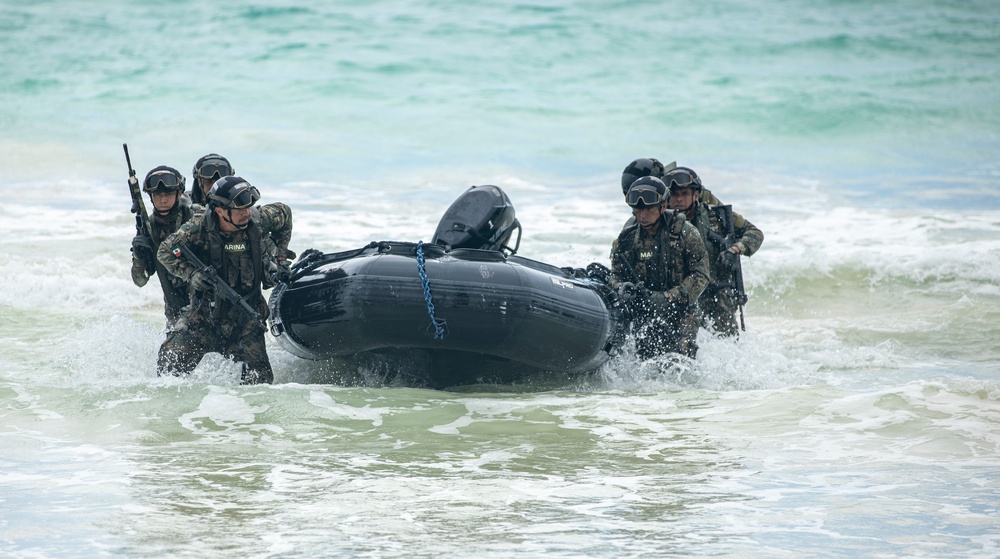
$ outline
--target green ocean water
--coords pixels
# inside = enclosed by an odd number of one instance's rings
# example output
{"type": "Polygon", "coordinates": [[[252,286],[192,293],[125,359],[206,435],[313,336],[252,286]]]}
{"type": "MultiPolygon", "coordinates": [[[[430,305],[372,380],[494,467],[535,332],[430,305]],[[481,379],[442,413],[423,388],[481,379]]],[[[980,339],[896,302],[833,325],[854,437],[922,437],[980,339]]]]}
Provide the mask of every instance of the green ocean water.
{"type": "Polygon", "coordinates": [[[0,555],[7,557],[929,557],[992,558],[998,554],[1000,446],[1000,115],[1000,9],[993,2],[540,2],[292,2],[263,3],[45,1],[0,5],[0,555]],[[268,337],[275,386],[240,387],[237,366],[212,355],[188,379],[156,379],[155,356],[163,335],[162,299],[155,282],[140,290],[129,280],[129,240],[133,233],[121,146],[126,141],[139,174],[164,163],[186,172],[203,153],[221,152],[272,201],[286,202],[296,213],[292,249],[348,250],[375,240],[427,241],[448,203],[472,184],[498,184],[510,195],[524,229],[521,255],[563,267],[603,261],[628,212],[619,195],[619,173],[631,159],[651,156],[696,168],[714,193],[765,231],[762,251],[745,260],[747,332],[736,342],[702,335],[700,357],[688,367],[669,368],[625,356],[584,379],[543,376],[513,385],[475,385],[438,392],[407,386],[402,371],[368,371],[295,358],[268,337]]]}
{"type": "Polygon", "coordinates": [[[462,175],[520,170],[552,179],[610,175],[640,153],[751,172],[778,171],[835,178],[835,185],[867,193],[875,183],[904,199],[941,182],[996,205],[989,183],[996,175],[998,8],[991,2],[779,2],[765,7],[746,2],[515,3],[363,2],[286,2],[261,5],[235,3],[47,2],[4,8],[2,42],[6,70],[1,91],[6,166],[33,177],[48,177],[50,165],[16,164],[25,157],[54,155],[73,176],[106,177],[120,170],[120,157],[109,147],[127,139],[147,153],[187,169],[191,142],[213,145],[244,160],[257,161],[267,182],[312,180],[383,181],[401,172],[428,173],[448,168],[462,175]]]}

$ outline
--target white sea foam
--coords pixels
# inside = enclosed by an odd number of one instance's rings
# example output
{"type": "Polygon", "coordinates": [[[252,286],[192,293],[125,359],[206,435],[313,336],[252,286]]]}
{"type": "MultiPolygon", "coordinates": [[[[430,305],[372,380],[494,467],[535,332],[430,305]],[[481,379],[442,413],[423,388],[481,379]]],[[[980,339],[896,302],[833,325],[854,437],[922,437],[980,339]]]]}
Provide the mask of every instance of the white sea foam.
{"type": "MultiPolygon", "coordinates": [[[[751,301],[745,312],[750,329],[737,344],[702,336],[702,357],[669,385],[714,388],[772,387],[817,381],[829,371],[857,369],[897,369],[908,361],[905,338],[936,331],[959,317],[978,331],[989,322],[989,306],[997,301],[1000,270],[997,245],[1000,229],[990,211],[946,218],[921,212],[799,205],[790,210],[754,197],[745,213],[766,232],[762,251],[742,261],[751,301]]],[[[119,348],[108,348],[105,334],[127,312],[153,332],[161,320],[162,297],[156,277],[141,289],[130,284],[128,242],[132,225],[125,209],[109,207],[125,195],[106,185],[76,185],[64,181],[55,187],[70,203],[56,210],[39,193],[3,210],[14,235],[3,238],[6,249],[0,259],[0,275],[6,288],[0,292],[0,304],[16,309],[75,315],[85,321],[111,319],[111,323],[83,327],[83,339],[93,336],[77,353],[82,356],[117,353],[150,337],[124,324],[119,348]]],[[[414,202],[403,212],[372,211],[395,204],[391,190],[360,191],[324,183],[298,183],[273,187],[272,199],[288,198],[296,214],[292,249],[347,250],[374,240],[428,240],[451,197],[463,191],[434,182],[428,196],[403,195],[414,202]]],[[[562,204],[562,185],[547,186],[514,177],[491,177],[509,191],[525,231],[521,254],[560,265],[583,266],[592,261],[606,263],[610,242],[628,214],[614,189],[596,181],[576,186],[573,198],[562,204]]],[[[815,185],[789,190],[785,194],[815,202],[815,185]]],[[[649,377],[633,364],[618,367],[619,382],[633,374],[649,377]]],[[[137,368],[148,370],[156,352],[150,345],[137,368]]],[[[740,177],[719,175],[739,185],[740,177]]]]}

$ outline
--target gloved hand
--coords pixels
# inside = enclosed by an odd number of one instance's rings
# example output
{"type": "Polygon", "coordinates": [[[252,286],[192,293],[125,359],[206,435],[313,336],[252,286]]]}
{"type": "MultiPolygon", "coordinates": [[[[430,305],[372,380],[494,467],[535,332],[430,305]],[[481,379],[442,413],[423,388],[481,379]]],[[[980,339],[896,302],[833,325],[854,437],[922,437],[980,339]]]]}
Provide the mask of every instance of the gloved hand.
{"type": "Polygon", "coordinates": [[[138,255],[143,251],[147,251],[149,254],[153,254],[153,246],[151,240],[145,235],[137,234],[133,237],[131,245],[132,252],[138,255]]]}
{"type": "Polygon", "coordinates": [[[734,245],[721,253],[718,258],[719,264],[726,269],[731,269],[738,265],[740,250],[738,245],[734,245]]]}
{"type": "Polygon", "coordinates": [[[649,297],[650,291],[640,282],[634,285],[629,282],[624,282],[619,289],[619,295],[622,299],[622,303],[630,316],[637,319],[649,313],[649,297]]]}
{"type": "Polygon", "coordinates": [[[276,260],[275,265],[271,273],[271,279],[274,284],[283,283],[287,283],[291,277],[290,266],[287,260],[276,260]]]}
{"type": "Polygon", "coordinates": [[[192,287],[195,291],[208,292],[214,292],[214,287],[205,273],[200,271],[195,271],[191,276],[189,282],[192,287]]]}
{"type": "MultiPolygon", "coordinates": [[[[133,238],[131,247],[132,257],[132,265],[135,270],[132,275],[134,283],[137,277],[148,277],[155,273],[155,264],[156,256],[149,238],[144,235],[138,234],[133,238]]],[[[142,285],[146,284],[143,280],[142,285]]]]}
{"type": "Polygon", "coordinates": [[[626,304],[632,300],[636,296],[637,292],[636,286],[631,282],[626,281],[618,283],[616,290],[619,300],[626,304]]]}

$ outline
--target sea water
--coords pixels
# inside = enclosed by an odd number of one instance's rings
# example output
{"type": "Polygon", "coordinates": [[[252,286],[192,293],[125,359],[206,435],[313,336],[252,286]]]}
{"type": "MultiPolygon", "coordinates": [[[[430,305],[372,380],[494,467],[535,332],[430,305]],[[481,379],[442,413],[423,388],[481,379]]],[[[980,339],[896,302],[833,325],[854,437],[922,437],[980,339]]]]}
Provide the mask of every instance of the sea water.
{"type": "Polygon", "coordinates": [[[0,556],[13,557],[557,557],[991,558],[1000,555],[1000,6],[993,1],[564,2],[317,1],[221,2],[41,1],[0,5],[0,556]],[[156,279],[140,290],[130,282],[128,246],[134,232],[121,145],[127,141],[139,177],[158,164],[172,165],[189,176],[196,158],[219,152],[262,191],[263,203],[282,201],[294,209],[293,250],[347,251],[375,240],[428,241],[446,206],[472,184],[498,184],[510,195],[524,230],[520,254],[560,266],[607,263],[610,245],[628,215],[619,190],[619,172],[635,157],[655,157],[695,168],[712,191],[766,233],[761,252],[742,260],[750,298],[739,340],[719,340],[702,331],[698,359],[680,368],[621,356],[591,376],[433,391],[407,385],[398,370],[379,375],[296,358],[268,337],[275,385],[238,386],[239,366],[209,355],[190,378],[156,378],[155,355],[163,336],[162,298],[156,279]]]}

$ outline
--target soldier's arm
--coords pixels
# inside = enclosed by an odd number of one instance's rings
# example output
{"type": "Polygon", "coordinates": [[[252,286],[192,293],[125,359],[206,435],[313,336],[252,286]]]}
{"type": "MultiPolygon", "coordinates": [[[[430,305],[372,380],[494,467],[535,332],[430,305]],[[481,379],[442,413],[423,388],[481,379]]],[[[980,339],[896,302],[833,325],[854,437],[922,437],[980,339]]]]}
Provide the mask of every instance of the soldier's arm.
{"type": "Polygon", "coordinates": [[[138,287],[142,287],[148,283],[149,277],[146,272],[146,265],[142,258],[140,258],[133,254],[132,256],[131,277],[134,284],[138,287]]]}
{"type": "Polygon", "coordinates": [[[278,249],[271,236],[264,234],[261,238],[261,252],[262,264],[264,272],[262,279],[262,289],[271,289],[276,285],[278,281],[286,281],[290,271],[289,265],[286,259],[277,259],[278,249]]]}
{"type": "Polygon", "coordinates": [[[188,282],[195,271],[194,267],[183,258],[174,249],[190,243],[197,230],[198,219],[192,218],[164,240],[157,249],[156,258],[170,274],[188,282]]]}
{"type": "Polygon", "coordinates": [[[701,294],[710,282],[710,272],[708,256],[704,243],[696,228],[691,223],[685,223],[681,233],[681,239],[684,250],[688,273],[679,286],[670,289],[667,293],[673,301],[692,305],[696,303],[701,294]]]}
{"type": "Polygon", "coordinates": [[[261,206],[259,207],[260,226],[265,235],[270,236],[277,249],[275,255],[278,259],[294,258],[294,254],[287,249],[290,242],[292,233],[292,212],[289,206],[279,202],[261,206]]]}
{"type": "Polygon", "coordinates": [[[739,214],[733,212],[733,219],[734,231],[739,238],[737,245],[742,255],[749,256],[757,252],[763,241],[764,237],[763,233],[754,225],[739,214]]]}

